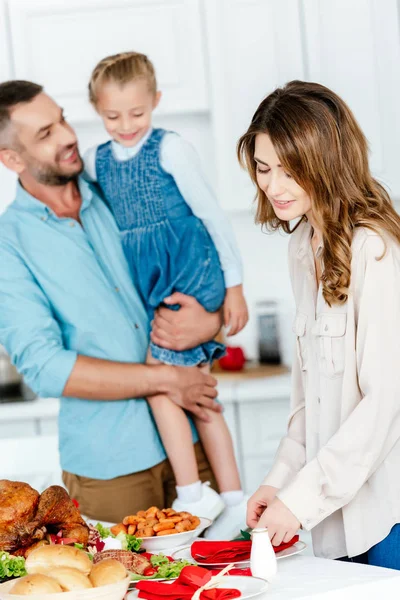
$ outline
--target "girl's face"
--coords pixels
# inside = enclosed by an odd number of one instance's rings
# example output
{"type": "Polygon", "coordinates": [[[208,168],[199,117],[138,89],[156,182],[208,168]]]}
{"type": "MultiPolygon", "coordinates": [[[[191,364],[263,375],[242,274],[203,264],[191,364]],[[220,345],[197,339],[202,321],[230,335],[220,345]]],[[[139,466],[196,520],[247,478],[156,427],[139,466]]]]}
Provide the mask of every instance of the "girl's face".
{"type": "Polygon", "coordinates": [[[98,93],[96,109],[102,118],[107,131],[115,141],[126,147],[133,147],[143,138],[151,126],[152,112],[158,104],[161,96],[161,91],[155,94],[148,89],[148,84],[145,80],[141,79],[121,85],[114,82],[108,82],[102,85],[98,93]]]}
{"type": "Polygon", "coordinates": [[[283,168],[268,134],[257,134],[255,141],[255,148],[254,159],[256,163],[257,177],[257,182],[259,187],[265,194],[268,200],[271,204],[277,217],[283,221],[290,221],[306,214],[309,218],[312,217],[311,212],[311,200],[307,194],[283,168]]]}

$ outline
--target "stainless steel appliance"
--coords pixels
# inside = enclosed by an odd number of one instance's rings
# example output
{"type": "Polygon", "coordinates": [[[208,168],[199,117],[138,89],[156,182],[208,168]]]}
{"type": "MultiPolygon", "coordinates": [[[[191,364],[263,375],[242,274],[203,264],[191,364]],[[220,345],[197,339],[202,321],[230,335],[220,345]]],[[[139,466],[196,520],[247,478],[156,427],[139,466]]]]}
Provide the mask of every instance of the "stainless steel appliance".
{"type": "Polygon", "coordinates": [[[23,386],[23,379],[11,362],[9,357],[4,348],[0,344],[0,402],[6,399],[11,398],[23,397],[24,393],[23,386]]]}

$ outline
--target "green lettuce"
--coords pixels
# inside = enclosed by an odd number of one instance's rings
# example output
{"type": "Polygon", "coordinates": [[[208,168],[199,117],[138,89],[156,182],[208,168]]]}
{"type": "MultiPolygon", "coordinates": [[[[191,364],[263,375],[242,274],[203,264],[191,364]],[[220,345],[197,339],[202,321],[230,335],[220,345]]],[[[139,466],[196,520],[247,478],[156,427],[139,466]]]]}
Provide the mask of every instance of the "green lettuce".
{"type": "Polygon", "coordinates": [[[120,540],[122,545],[122,549],[131,551],[136,553],[141,547],[142,539],[138,538],[133,535],[126,534],[120,531],[117,536],[113,536],[117,538],[116,539],[120,540]]]}
{"type": "Polygon", "coordinates": [[[115,537],[111,532],[109,528],[105,527],[100,523],[97,523],[95,527],[99,533],[102,540],[103,539],[109,537],[115,537]]]}
{"type": "Polygon", "coordinates": [[[27,574],[25,567],[25,559],[22,557],[15,557],[4,551],[0,551],[0,580],[6,579],[14,577],[21,577],[27,574]]]}

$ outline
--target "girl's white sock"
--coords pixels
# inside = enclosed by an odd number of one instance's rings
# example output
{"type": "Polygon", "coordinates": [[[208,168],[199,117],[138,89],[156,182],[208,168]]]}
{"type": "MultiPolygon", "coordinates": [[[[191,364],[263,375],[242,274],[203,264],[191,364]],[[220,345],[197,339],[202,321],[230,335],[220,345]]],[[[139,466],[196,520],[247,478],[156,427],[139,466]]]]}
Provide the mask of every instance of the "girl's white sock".
{"type": "Polygon", "coordinates": [[[191,484],[183,486],[176,486],[176,489],[178,498],[181,502],[190,503],[196,502],[202,498],[202,484],[200,480],[191,484]]]}
{"type": "Polygon", "coordinates": [[[222,492],[220,495],[222,499],[226,506],[235,506],[239,504],[243,501],[244,497],[244,493],[243,490],[234,490],[232,491],[222,492]]]}

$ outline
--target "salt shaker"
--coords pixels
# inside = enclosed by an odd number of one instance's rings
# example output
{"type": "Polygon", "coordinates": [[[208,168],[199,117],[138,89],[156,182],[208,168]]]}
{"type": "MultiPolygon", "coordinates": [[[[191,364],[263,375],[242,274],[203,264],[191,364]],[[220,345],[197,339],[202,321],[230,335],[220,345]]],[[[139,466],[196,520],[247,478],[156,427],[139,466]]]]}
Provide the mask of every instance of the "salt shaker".
{"type": "Polygon", "coordinates": [[[261,578],[269,581],[277,574],[277,563],[276,556],[269,537],[268,530],[265,528],[254,528],[251,535],[252,539],[250,562],[250,568],[253,576],[261,578]]]}

